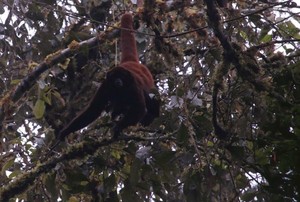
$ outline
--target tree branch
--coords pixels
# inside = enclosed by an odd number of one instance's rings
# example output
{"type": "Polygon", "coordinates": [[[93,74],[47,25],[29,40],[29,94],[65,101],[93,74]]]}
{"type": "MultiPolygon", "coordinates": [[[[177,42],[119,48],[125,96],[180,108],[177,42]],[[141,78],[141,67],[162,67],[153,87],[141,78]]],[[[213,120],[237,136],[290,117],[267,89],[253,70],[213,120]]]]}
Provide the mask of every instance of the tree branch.
{"type": "MultiPolygon", "coordinates": [[[[25,93],[26,92],[31,89],[35,82],[39,77],[40,75],[52,67],[56,64],[62,62],[67,58],[77,54],[82,47],[86,47],[91,48],[102,43],[103,41],[108,39],[110,40],[117,37],[119,33],[119,29],[113,29],[115,30],[110,30],[96,36],[87,40],[80,42],[75,48],[73,47],[69,47],[65,49],[57,51],[56,53],[51,54],[45,58],[43,62],[42,62],[26,77],[19,83],[14,92],[12,92],[10,96],[9,95],[10,99],[13,103],[16,103],[25,93]]],[[[10,106],[4,105],[6,106],[2,105],[1,107],[0,105],[0,127],[1,129],[2,122],[4,119],[6,108],[10,106]]]]}
{"type": "MultiPolygon", "coordinates": [[[[267,85],[262,81],[258,79],[258,75],[248,63],[245,63],[243,57],[245,57],[243,54],[238,52],[232,45],[232,44],[223,32],[223,29],[221,25],[221,18],[214,2],[210,0],[205,0],[207,7],[207,14],[209,22],[208,24],[212,27],[215,35],[219,40],[223,49],[224,63],[233,64],[237,71],[239,76],[244,80],[247,81],[254,86],[255,89],[260,92],[263,91],[276,98],[284,103],[289,103],[285,98],[276,92],[271,87],[267,85]]],[[[213,92],[213,112],[212,121],[216,135],[222,139],[227,138],[229,133],[221,127],[217,122],[217,96],[220,86],[222,76],[226,74],[228,70],[224,69],[219,71],[222,72],[221,77],[217,77],[214,82],[215,82],[213,92]]],[[[273,43],[269,42],[268,44],[264,44],[264,46],[273,43]]],[[[260,69],[258,66],[254,69],[260,69]]],[[[252,59],[255,60],[255,58],[252,59]]]]}
{"type": "Polygon", "coordinates": [[[173,135],[166,135],[162,136],[158,135],[157,137],[146,138],[135,136],[122,136],[116,139],[114,138],[97,141],[84,141],[80,143],[72,145],[65,153],[58,157],[53,157],[44,162],[39,164],[31,170],[26,173],[22,174],[5,186],[0,189],[0,201],[5,202],[14,197],[26,191],[29,186],[39,177],[44,173],[51,171],[57,164],[63,162],[75,159],[87,157],[85,156],[89,155],[93,155],[99,148],[121,141],[125,141],[127,142],[132,140],[137,141],[156,141],[159,139],[169,139],[173,135]]]}

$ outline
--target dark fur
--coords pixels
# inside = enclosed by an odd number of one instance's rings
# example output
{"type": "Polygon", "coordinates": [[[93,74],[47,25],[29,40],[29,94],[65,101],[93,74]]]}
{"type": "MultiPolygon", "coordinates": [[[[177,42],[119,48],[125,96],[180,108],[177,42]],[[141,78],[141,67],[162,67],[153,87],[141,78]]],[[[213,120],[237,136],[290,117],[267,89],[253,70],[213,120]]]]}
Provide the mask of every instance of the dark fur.
{"type": "MultiPolygon", "coordinates": [[[[136,47],[136,44],[133,32],[126,30],[122,30],[121,35],[121,45],[122,57],[120,65],[108,72],[106,78],[87,107],[83,110],[65,127],[60,132],[60,138],[63,138],[70,133],[74,132],[86,126],[99,117],[104,110],[111,112],[111,116],[113,120],[120,116],[114,127],[114,135],[117,136],[125,128],[140,123],[145,126],[150,124],[154,118],[159,116],[159,101],[149,96],[150,91],[154,88],[154,84],[152,76],[147,67],[139,63],[136,47]]],[[[124,14],[121,21],[121,27],[133,30],[132,25],[132,16],[129,14],[124,14]]]]}

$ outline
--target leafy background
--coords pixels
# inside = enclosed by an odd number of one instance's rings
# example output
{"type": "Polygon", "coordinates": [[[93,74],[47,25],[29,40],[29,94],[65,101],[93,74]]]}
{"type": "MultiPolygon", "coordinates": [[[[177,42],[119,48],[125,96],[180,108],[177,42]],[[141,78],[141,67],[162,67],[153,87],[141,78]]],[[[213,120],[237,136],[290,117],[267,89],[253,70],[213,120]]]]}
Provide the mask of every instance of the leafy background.
{"type": "Polygon", "coordinates": [[[0,127],[1,131],[0,146],[1,157],[0,194],[1,201],[190,201],[297,201],[300,197],[300,64],[299,33],[300,9],[296,1],[262,0],[247,1],[243,0],[216,1],[144,0],[133,1],[105,0],[75,0],[15,1],[5,0],[0,2],[0,127]],[[139,126],[129,128],[125,132],[129,136],[111,140],[109,114],[104,114],[87,128],[70,135],[51,151],[51,147],[56,143],[56,132],[71,120],[88,102],[105,77],[105,73],[119,61],[118,28],[121,15],[126,11],[131,11],[135,16],[136,36],[141,62],[147,65],[153,74],[161,99],[161,116],[146,129],[139,126]]]}

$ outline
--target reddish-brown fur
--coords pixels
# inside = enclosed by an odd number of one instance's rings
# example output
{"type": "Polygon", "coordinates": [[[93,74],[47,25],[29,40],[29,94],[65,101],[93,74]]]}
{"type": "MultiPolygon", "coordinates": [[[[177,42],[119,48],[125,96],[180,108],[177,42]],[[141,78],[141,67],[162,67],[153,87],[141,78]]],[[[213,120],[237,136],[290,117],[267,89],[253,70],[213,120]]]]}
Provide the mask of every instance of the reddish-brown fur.
{"type": "Polygon", "coordinates": [[[135,38],[133,30],[133,19],[131,14],[127,13],[126,13],[122,16],[121,21],[121,29],[122,27],[121,34],[121,53],[122,51],[121,63],[131,61],[139,63],[138,55],[137,50],[135,38]]]}
{"type": "Polygon", "coordinates": [[[154,83],[152,75],[148,69],[148,68],[143,65],[139,63],[137,50],[135,38],[133,30],[133,19],[131,13],[127,13],[122,16],[121,23],[121,27],[123,28],[121,31],[121,54],[122,52],[121,62],[119,66],[120,67],[124,68],[132,73],[137,81],[137,82],[141,87],[149,93],[150,89],[154,87],[154,83]]]}
{"type": "Polygon", "coordinates": [[[74,132],[86,126],[95,120],[100,115],[102,111],[107,110],[112,112],[112,119],[114,119],[120,115],[124,116],[118,121],[114,127],[114,135],[116,136],[126,127],[140,123],[147,125],[151,123],[155,117],[159,116],[159,101],[152,98],[149,95],[150,90],[154,87],[153,77],[147,67],[139,63],[135,39],[133,29],[133,19],[131,14],[127,13],[122,16],[121,23],[121,49],[122,55],[120,64],[107,73],[107,77],[97,91],[87,107],[83,110],[65,127],[61,130],[59,135],[61,139],[70,133],[74,132]]]}

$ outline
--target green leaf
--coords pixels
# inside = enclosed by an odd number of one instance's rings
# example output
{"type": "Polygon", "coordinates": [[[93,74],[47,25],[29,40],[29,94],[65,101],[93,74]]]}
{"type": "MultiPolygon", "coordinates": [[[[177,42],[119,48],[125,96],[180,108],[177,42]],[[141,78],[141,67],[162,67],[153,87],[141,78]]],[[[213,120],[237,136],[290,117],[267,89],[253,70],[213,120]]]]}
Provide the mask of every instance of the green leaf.
{"type": "Polygon", "coordinates": [[[269,164],[269,161],[268,154],[264,149],[260,149],[255,151],[256,162],[261,165],[265,165],[269,164]]]}
{"type": "Polygon", "coordinates": [[[120,152],[117,150],[112,150],[111,154],[114,158],[119,159],[121,158],[120,152]]]}
{"type": "Polygon", "coordinates": [[[15,80],[11,80],[11,85],[15,85],[19,84],[21,80],[19,79],[13,79],[15,80]]]}
{"type": "Polygon", "coordinates": [[[281,33],[284,37],[288,38],[293,37],[299,37],[299,33],[300,29],[295,26],[291,21],[287,21],[287,22],[282,23],[277,26],[279,27],[281,31],[282,29],[281,33]]]}
{"type": "Polygon", "coordinates": [[[268,42],[272,40],[272,35],[267,34],[267,35],[264,36],[260,41],[264,43],[268,42]]]}
{"type": "Polygon", "coordinates": [[[270,36],[272,39],[272,36],[267,34],[269,33],[270,30],[270,27],[268,26],[264,26],[261,31],[259,38],[260,41],[265,42],[270,36]]]}
{"type": "Polygon", "coordinates": [[[11,157],[7,162],[6,160],[6,162],[2,167],[1,172],[4,176],[5,172],[6,171],[14,164],[15,158],[11,157]]]}
{"type": "Polygon", "coordinates": [[[248,34],[242,30],[240,31],[240,35],[243,39],[247,40],[248,38],[248,34]]]}
{"type": "Polygon", "coordinates": [[[46,190],[50,193],[52,198],[55,199],[59,198],[58,197],[58,191],[55,180],[56,180],[56,175],[54,172],[53,174],[49,174],[47,175],[44,183],[45,185],[46,190]]]}
{"type": "Polygon", "coordinates": [[[87,181],[81,181],[79,184],[83,186],[85,186],[89,184],[89,182],[87,181]]]}
{"type": "Polygon", "coordinates": [[[211,141],[208,141],[207,144],[208,147],[213,147],[214,145],[215,144],[211,141]]]}
{"type": "Polygon", "coordinates": [[[33,111],[33,113],[37,119],[41,119],[44,115],[45,111],[45,102],[42,100],[40,99],[39,98],[35,104],[33,111]]]}
{"type": "Polygon", "coordinates": [[[20,175],[21,173],[19,170],[17,171],[15,171],[10,174],[9,173],[9,178],[12,179],[20,175]]]}

